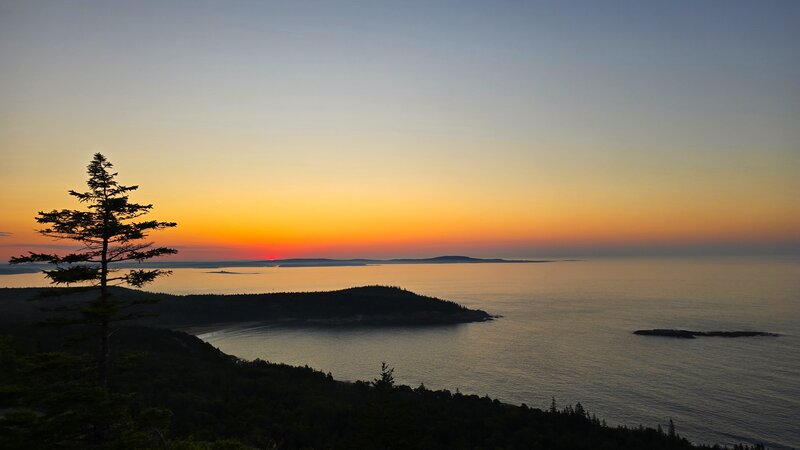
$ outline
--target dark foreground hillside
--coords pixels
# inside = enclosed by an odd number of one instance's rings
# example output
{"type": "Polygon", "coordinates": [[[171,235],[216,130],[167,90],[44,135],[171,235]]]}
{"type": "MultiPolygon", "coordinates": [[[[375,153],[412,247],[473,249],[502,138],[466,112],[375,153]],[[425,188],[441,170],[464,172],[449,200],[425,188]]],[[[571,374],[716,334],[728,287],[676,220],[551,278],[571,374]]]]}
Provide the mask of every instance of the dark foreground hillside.
{"type": "Polygon", "coordinates": [[[114,334],[115,364],[111,396],[101,393],[86,379],[92,375],[91,365],[79,356],[81,346],[71,348],[70,353],[46,353],[61,347],[61,337],[54,331],[37,331],[16,327],[15,337],[0,342],[0,440],[6,449],[53,448],[176,448],[389,449],[685,449],[694,448],[686,440],[650,429],[607,428],[577,406],[554,412],[504,404],[488,398],[393,385],[390,375],[376,382],[343,383],[310,368],[297,368],[260,361],[246,362],[227,355],[191,335],[174,331],[141,327],[123,328],[114,334]]]}

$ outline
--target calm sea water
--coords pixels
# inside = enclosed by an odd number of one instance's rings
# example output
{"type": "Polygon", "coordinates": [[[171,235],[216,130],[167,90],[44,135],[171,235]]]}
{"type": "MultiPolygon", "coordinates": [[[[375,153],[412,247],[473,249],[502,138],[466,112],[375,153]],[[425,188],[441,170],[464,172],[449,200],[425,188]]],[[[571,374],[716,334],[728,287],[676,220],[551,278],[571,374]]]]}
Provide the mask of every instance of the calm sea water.
{"type": "MultiPolygon", "coordinates": [[[[506,402],[546,408],[553,396],[560,405],[579,402],[610,424],[665,426],[672,417],[679,433],[698,443],[763,442],[776,448],[800,447],[800,261],[755,259],[613,259],[539,264],[408,265],[354,267],[229,269],[241,274],[214,274],[204,269],[181,269],[149,289],[173,293],[238,293],[323,290],[373,284],[392,285],[451,300],[504,317],[492,322],[429,328],[290,328],[255,326],[232,327],[199,336],[226,352],[243,358],[312,366],[344,380],[374,379],[383,360],[392,365],[399,383],[496,397],[506,402]],[[701,338],[689,340],[634,336],[630,332],[643,328],[680,328],[702,330],[755,330],[781,333],[779,338],[701,338]]],[[[0,286],[42,285],[40,275],[0,276],[0,286]]]]}

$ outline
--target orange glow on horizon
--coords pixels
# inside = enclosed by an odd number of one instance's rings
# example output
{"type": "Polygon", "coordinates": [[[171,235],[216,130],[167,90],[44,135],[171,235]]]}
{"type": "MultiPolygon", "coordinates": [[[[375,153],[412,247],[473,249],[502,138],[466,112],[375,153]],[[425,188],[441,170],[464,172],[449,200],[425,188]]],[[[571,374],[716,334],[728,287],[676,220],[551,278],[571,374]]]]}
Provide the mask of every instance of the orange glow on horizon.
{"type": "Polygon", "coordinates": [[[800,249],[800,115],[797,79],[796,27],[779,8],[731,9],[729,20],[719,21],[715,8],[668,16],[682,22],[679,36],[661,11],[639,8],[631,13],[650,22],[624,20],[614,27],[592,17],[600,10],[505,5],[490,15],[479,9],[426,7],[425,20],[415,21],[413,7],[399,15],[384,8],[279,6],[258,2],[182,10],[174,7],[68,8],[57,2],[7,2],[0,31],[0,87],[0,259],[32,247],[44,249],[69,243],[50,241],[34,233],[37,211],[78,207],[65,192],[85,186],[85,168],[94,153],[101,152],[114,164],[120,183],[140,185],[132,200],[155,205],[153,218],[178,222],[178,228],[151,236],[156,243],[181,247],[175,258],[261,258],[265,257],[472,254],[503,256],[603,248],[698,247],[800,249]],[[753,14],[775,26],[767,34],[753,14]]]}

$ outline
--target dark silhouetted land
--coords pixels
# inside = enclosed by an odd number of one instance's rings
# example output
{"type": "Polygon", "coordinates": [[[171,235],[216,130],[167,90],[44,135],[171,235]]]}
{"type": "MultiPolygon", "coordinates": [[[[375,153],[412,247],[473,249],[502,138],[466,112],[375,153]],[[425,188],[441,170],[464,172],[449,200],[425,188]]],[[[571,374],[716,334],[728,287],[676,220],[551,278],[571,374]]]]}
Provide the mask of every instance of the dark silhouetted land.
{"type": "MultiPolygon", "coordinates": [[[[111,264],[117,268],[158,268],[162,269],[193,268],[216,269],[236,267],[317,267],[356,266],[402,264],[466,264],[495,263],[499,264],[528,263],[543,263],[556,262],[556,260],[521,260],[476,258],[465,256],[440,256],[432,258],[408,259],[362,259],[299,258],[268,260],[241,260],[175,261],[148,261],[140,263],[129,263],[111,264]]],[[[30,264],[28,265],[12,265],[0,266],[0,275],[27,273],[35,273],[47,268],[47,265],[39,264],[30,264]]]]}
{"type": "MultiPolygon", "coordinates": [[[[367,286],[334,291],[319,292],[215,295],[175,295],[147,292],[115,287],[112,294],[119,299],[147,302],[139,309],[158,315],[151,318],[142,319],[144,324],[170,328],[205,327],[221,323],[268,322],[287,324],[346,325],[409,325],[444,325],[487,321],[493,318],[485,311],[466,308],[454,302],[421,295],[397,287],[367,286]]],[[[63,288],[0,288],[1,309],[0,322],[32,322],[53,315],[36,308],[42,306],[79,304],[95,293],[63,288]],[[44,296],[41,300],[32,302],[28,299],[44,296]]]]}
{"type": "Polygon", "coordinates": [[[649,330],[638,330],[633,333],[637,335],[691,339],[698,337],[725,337],[729,338],[766,336],[773,337],[780,336],[774,333],[755,331],[713,331],[707,332],[676,329],[651,329],[649,330]]]}
{"type": "MultiPolygon", "coordinates": [[[[307,367],[295,367],[258,360],[244,361],[225,354],[196,337],[177,331],[140,327],[122,327],[113,334],[116,361],[113,368],[114,411],[107,412],[112,448],[239,449],[251,448],[328,449],[622,449],[711,449],[705,446],[695,446],[679,436],[651,428],[610,427],[577,404],[548,410],[506,404],[490,398],[419,387],[360,381],[354,383],[335,381],[331,376],[307,367]],[[153,423],[153,416],[169,419],[153,423]]],[[[80,381],[87,371],[86,359],[80,353],[94,349],[72,346],[63,354],[61,332],[49,328],[15,327],[12,331],[0,324],[0,386],[5,387],[0,405],[8,411],[36,411],[37,414],[4,419],[0,408],[0,434],[5,449],[51,448],[80,448],[92,439],[91,428],[84,427],[101,401],[85,394],[89,388],[80,381]]]]}
{"type": "Polygon", "coordinates": [[[110,396],[87,395],[96,391],[93,364],[94,342],[70,339],[93,330],[81,325],[66,328],[36,327],[31,323],[56,313],[39,311],[33,305],[68,307],[97,292],[50,288],[0,289],[0,421],[0,438],[7,449],[50,448],[84,448],[98,437],[87,424],[103,419],[106,444],[115,448],[236,449],[252,448],[407,449],[451,448],[456,449],[699,449],[675,433],[649,428],[609,427],[578,404],[546,410],[506,404],[492,398],[381,382],[381,375],[374,381],[341,382],[319,371],[258,360],[244,361],[224,353],[188,333],[163,328],[211,325],[222,322],[282,321],[286,323],[439,325],[490,320],[488,313],[396,288],[374,286],[327,292],[244,295],[200,295],[178,296],[115,288],[111,295],[150,303],[145,308],[161,316],[144,320],[154,327],[122,327],[114,329],[110,396]],[[28,301],[38,294],[41,300],[28,301]]]}

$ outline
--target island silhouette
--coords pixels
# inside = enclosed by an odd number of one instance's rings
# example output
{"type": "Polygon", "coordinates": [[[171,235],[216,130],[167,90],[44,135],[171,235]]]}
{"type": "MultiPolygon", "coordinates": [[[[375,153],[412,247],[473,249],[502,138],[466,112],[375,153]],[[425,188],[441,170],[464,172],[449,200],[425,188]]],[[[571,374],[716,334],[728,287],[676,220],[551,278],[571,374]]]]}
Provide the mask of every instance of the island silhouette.
{"type": "Polygon", "coordinates": [[[672,338],[691,339],[698,337],[725,337],[729,338],[744,337],[756,337],[761,336],[776,337],[780,334],[758,331],[708,331],[708,332],[677,329],[651,329],[649,330],[638,330],[633,332],[633,334],[645,336],[670,337],[672,338]]]}
{"type": "MultiPolygon", "coordinates": [[[[240,268],[277,267],[319,267],[385,265],[418,264],[509,264],[532,263],[550,263],[560,261],[546,259],[532,260],[520,259],[478,258],[466,256],[438,256],[429,258],[405,258],[383,259],[356,258],[348,259],[324,258],[298,258],[254,260],[169,260],[119,263],[111,263],[109,267],[120,268],[147,268],[170,269],[189,268],[212,269],[218,269],[235,267],[240,268]]],[[[50,265],[33,263],[24,265],[0,265],[0,275],[9,275],[23,273],[38,273],[50,265]]]]}

